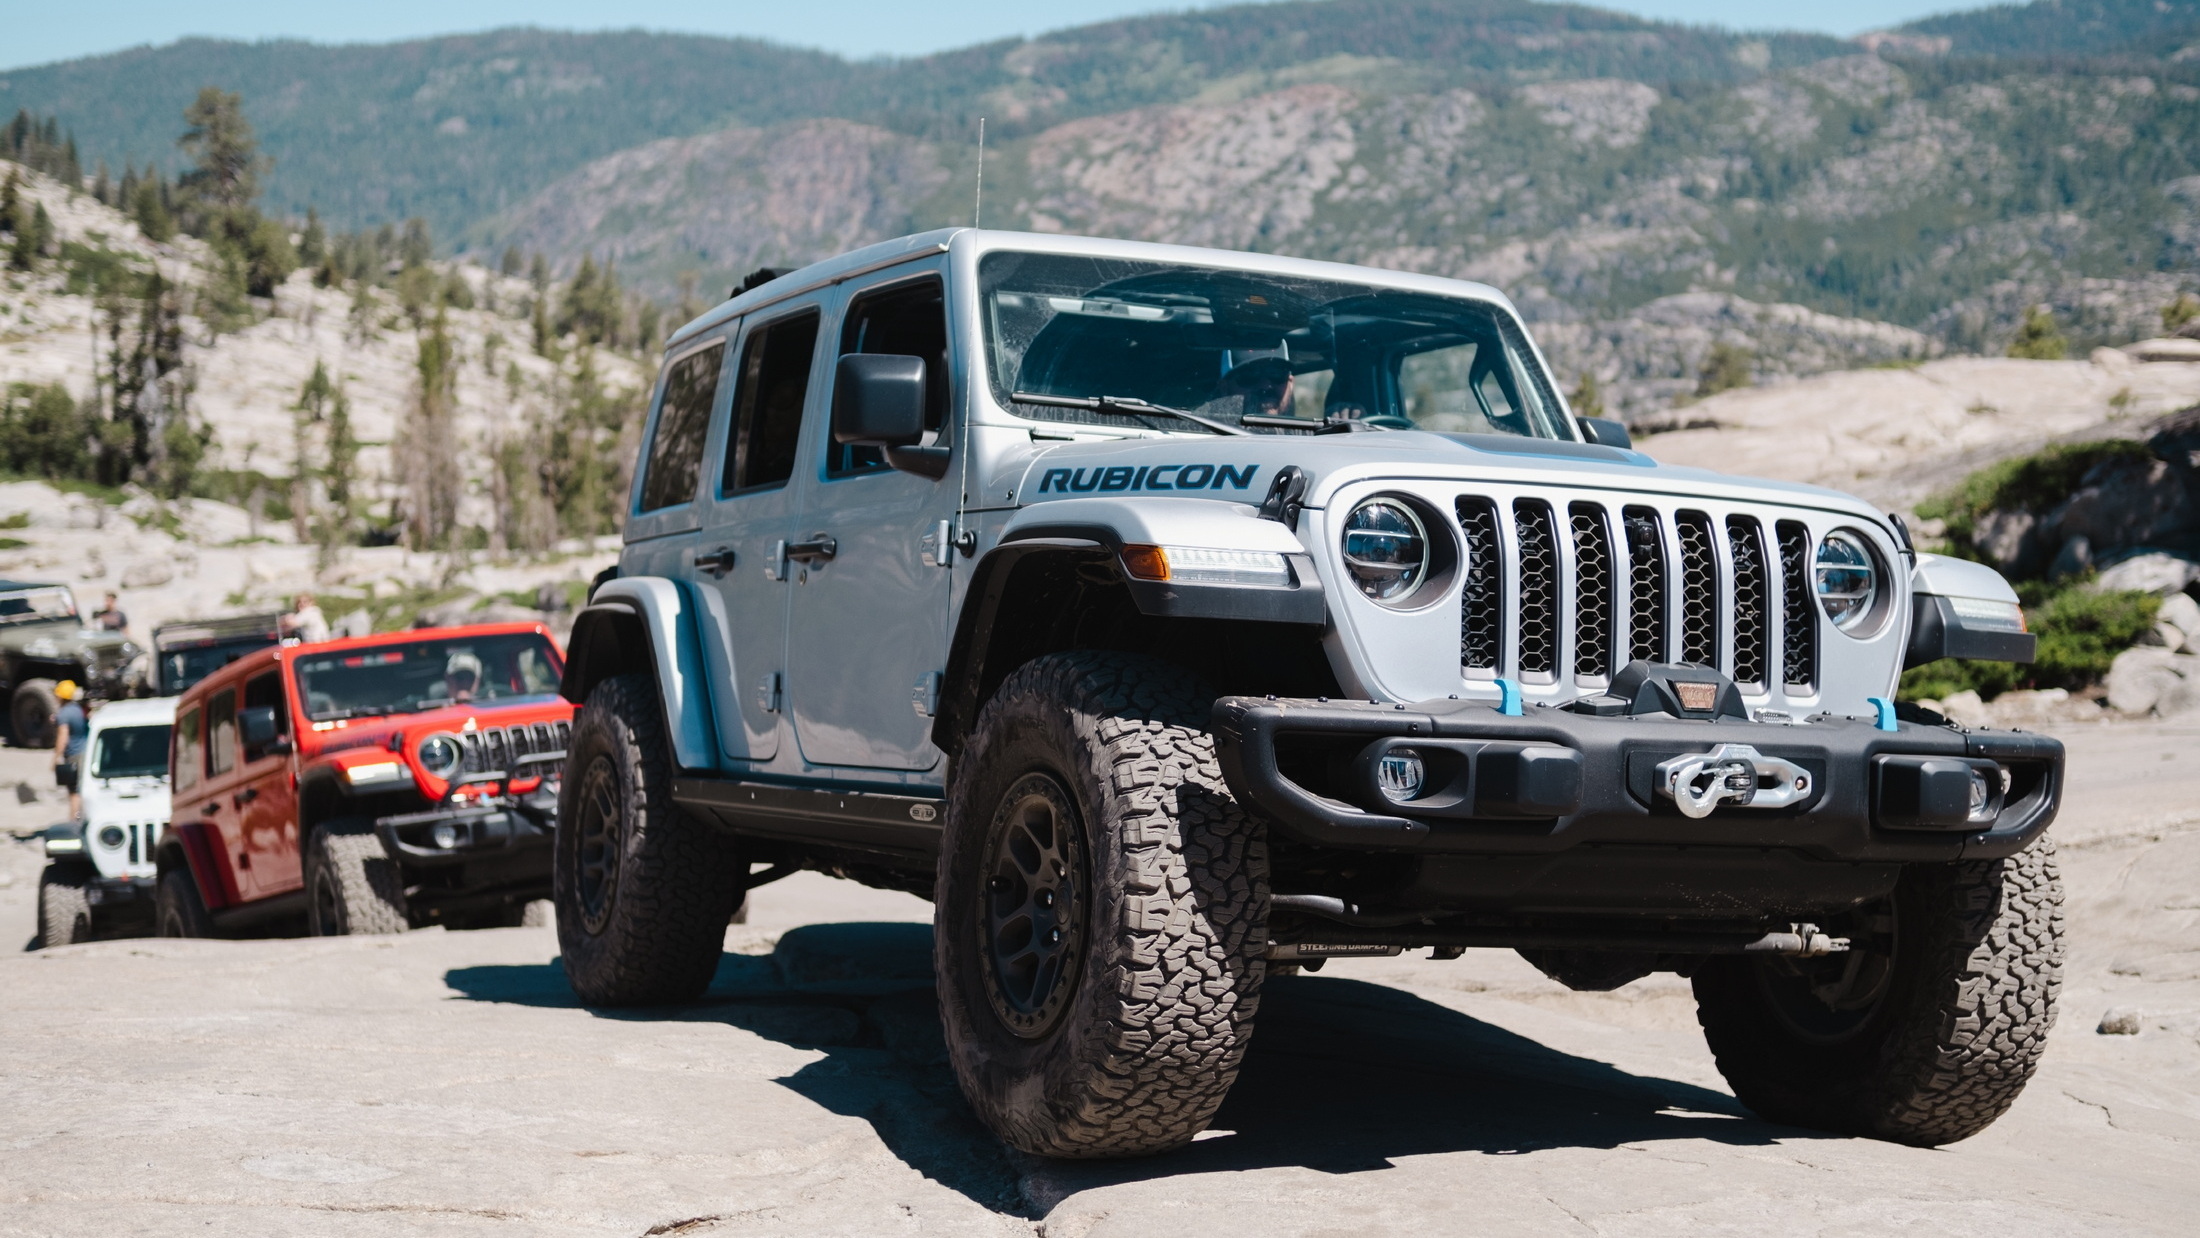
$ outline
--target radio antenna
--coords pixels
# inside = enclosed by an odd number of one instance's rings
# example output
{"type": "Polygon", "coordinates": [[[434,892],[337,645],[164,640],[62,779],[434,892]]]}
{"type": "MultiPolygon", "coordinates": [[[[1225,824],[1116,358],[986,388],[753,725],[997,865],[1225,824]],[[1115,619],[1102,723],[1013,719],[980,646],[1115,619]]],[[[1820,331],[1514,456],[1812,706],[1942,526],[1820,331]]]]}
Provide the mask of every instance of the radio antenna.
{"type": "Polygon", "coordinates": [[[981,227],[982,211],[983,173],[985,146],[985,134],[986,118],[981,117],[978,128],[977,151],[977,171],[973,218],[973,228],[981,227]]]}

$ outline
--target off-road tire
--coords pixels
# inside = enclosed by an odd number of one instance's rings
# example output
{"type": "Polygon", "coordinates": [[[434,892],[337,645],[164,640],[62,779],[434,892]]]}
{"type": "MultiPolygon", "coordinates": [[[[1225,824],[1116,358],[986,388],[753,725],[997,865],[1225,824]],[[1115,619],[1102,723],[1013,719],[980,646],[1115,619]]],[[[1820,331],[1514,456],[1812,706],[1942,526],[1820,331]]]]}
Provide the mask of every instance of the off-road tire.
{"type": "Polygon", "coordinates": [[[402,934],[410,927],[401,869],[389,856],[371,822],[361,818],[340,818],[313,827],[304,858],[304,876],[308,901],[307,932],[314,936],[402,934]]]}
{"type": "Polygon", "coordinates": [[[1236,1078],[1253,1031],[1262,981],[1268,896],[1265,835],[1226,789],[1206,726],[1214,697],[1183,670],[1147,656],[1078,651],[1041,657],[1012,673],[984,709],[955,767],[936,882],[935,955],[941,1012],[953,1067],[966,1097],[983,1121],[1013,1147],[1037,1155],[1077,1158],[1141,1155],[1178,1148],[1207,1126],[1236,1078]],[[1022,789],[1048,785],[1067,797],[1083,888],[1059,896],[1083,909],[1070,928],[1054,1014],[1018,1031],[1001,1011],[994,933],[986,900],[1001,856],[994,841],[1022,789]]]}
{"type": "Polygon", "coordinates": [[[673,773],[658,691],[649,675],[631,674],[606,679],[595,688],[575,721],[560,796],[553,869],[553,899],[564,968],[577,995],[588,1005],[618,1007],[691,1001],[705,991],[719,963],[728,922],[744,894],[741,849],[725,834],[684,814],[671,800],[673,773]]]}
{"type": "Polygon", "coordinates": [[[212,919],[204,905],[194,877],[188,869],[180,865],[160,874],[156,889],[155,928],[157,936],[171,938],[209,938],[217,935],[212,919]]]}
{"type": "Polygon", "coordinates": [[[55,681],[41,678],[27,680],[17,685],[8,700],[8,718],[12,742],[19,748],[52,748],[54,741],[55,718],[60,707],[55,681]]]}
{"type": "Polygon", "coordinates": [[[80,866],[55,864],[47,867],[42,876],[39,892],[39,934],[41,948],[52,948],[93,940],[91,907],[87,890],[90,874],[80,866]]]}
{"type": "Polygon", "coordinates": [[[1882,993],[1853,1032],[1807,1039],[1779,1010],[1766,980],[1770,961],[1737,957],[1715,959],[1698,970],[1693,981],[1701,1023],[1720,1070],[1744,1105],[1772,1121],[1925,1146],[1956,1142],[1981,1132],[2012,1105],[2035,1070],[2056,1014],[2063,958],[2063,895],[2052,841],[2044,838],[2016,857],[1907,868],[1892,898],[1893,958],[1882,993]]]}

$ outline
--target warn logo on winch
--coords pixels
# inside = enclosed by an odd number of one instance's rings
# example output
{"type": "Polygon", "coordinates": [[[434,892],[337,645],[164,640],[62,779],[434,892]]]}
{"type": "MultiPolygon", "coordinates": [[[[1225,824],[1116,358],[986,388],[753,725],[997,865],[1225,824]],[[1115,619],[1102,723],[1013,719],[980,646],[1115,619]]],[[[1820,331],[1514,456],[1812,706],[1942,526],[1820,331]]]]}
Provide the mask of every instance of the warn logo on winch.
{"type": "Polygon", "coordinates": [[[1183,465],[1094,467],[1090,469],[1049,469],[1044,473],[1038,492],[1178,491],[1222,488],[1227,484],[1239,490],[1249,489],[1260,465],[1231,466],[1202,464],[1183,465]]]}

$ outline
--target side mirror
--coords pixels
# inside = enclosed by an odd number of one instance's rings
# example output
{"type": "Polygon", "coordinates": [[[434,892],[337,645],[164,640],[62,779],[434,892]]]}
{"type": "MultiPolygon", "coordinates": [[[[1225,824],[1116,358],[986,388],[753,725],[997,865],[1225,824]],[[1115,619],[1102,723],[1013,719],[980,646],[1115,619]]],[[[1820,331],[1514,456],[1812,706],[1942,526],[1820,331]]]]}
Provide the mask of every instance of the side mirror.
{"type": "Polygon", "coordinates": [[[905,447],[919,443],[924,431],[926,365],[921,357],[880,354],[848,354],[838,360],[831,416],[832,437],[836,444],[905,447]]]}
{"type": "Polygon", "coordinates": [[[278,710],[271,706],[255,706],[240,710],[238,716],[239,738],[248,760],[257,760],[268,756],[285,755],[291,750],[287,737],[280,735],[278,710]]]}
{"type": "Polygon", "coordinates": [[[1586,442],[1623,449],[1632,449],[1631,434],[1622,422],[1610,419],[1585,417],[1577,417],[1577,424],[1586,442]]]}

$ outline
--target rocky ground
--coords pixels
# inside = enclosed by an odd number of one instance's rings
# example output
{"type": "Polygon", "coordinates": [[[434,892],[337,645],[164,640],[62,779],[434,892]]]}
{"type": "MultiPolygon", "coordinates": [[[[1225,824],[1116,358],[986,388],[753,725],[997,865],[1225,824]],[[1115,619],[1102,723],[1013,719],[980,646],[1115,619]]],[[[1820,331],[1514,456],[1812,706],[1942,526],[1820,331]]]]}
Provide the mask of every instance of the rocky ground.
{"type": "MultiPolygon", "coordinates": [[[[1346,962],[1272,986],[1247,1071],[1210,1132],[1183,1154],[1128,1163],[1048,1164],[1006,1154],[970,1121],[944,1064],[929,979],[927,905],[806,874],[760,891],[705,1000],[676,1010],[597,1015],[574,1005],[547,928],[324,941],[108,941],[0,961],[0,1234],[748,1234],[1431,1234],[2189,1234],[2200,1106],[2200,725],[2113,723],[2059,728],[2072,753],[2071,800],[2056,828],[2068,890],[2071,955],[2060,1020],[2040,1074],[2014,1110],[1981,1137],[1938,1151],[1832,1137],[1761,1123],[1732,1101],[1702,1045],[1685,981],[1655,976],[1608,995],[1568,993],[1510,954],[1346,962]]],[[[38,860],[31,843],[0,849],[0,938],[29,939],[38,860]]],[[[44,772],[36,755],[0,752],[0,784],[44,772]]],[[[50,799],[0,809],[19,827],[52,815],[50,799]]]]}

